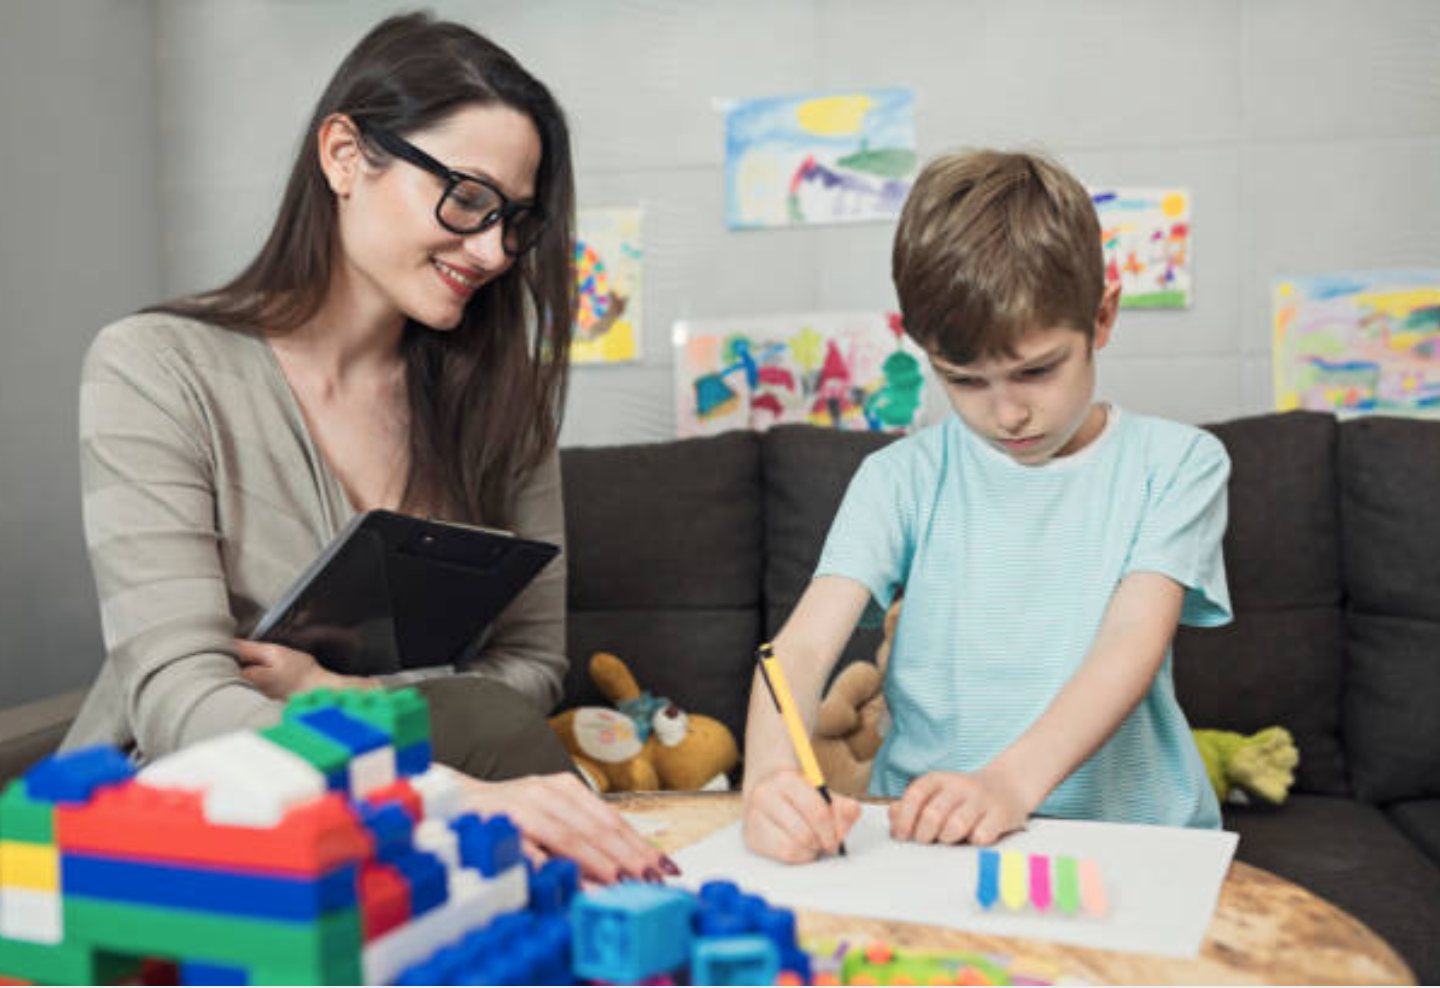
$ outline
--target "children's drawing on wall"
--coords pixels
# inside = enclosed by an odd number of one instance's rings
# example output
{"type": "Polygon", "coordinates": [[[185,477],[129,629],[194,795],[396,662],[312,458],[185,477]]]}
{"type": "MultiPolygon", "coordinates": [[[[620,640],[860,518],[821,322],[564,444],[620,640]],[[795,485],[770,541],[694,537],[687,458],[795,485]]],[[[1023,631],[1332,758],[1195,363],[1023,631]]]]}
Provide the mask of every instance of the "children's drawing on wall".
{"type": "Polygon", "coordinates": [[[764,430],[779,423],[804,423],[847,430],[904,431],[916,424],[922,405],[924,381],[920,350],[904,335],[899,315],[878,313],[818,314],[677,322],[675,328],[678,436],[711,435],[733,429],[764,430]]]}
{"type": "Polygon", "coordinates": [[[742,101],[727,113],[726,125],[727,220],[731,229],[853,222],[896,218],[916,174],[914,99],[912,91],[898,88],[826,95],[788,96],[742,101]]]}
{"type": "Polygon", "coordinates": [[[1348,413],[1379,412],[1430,417],[1440,416],[1440,270],[1346,273],[1290,278],[1274,286],[1274,378],[1277,409],[1309,409],[1348,413]]]}
{"type": "Polygon", "coordinates": [[[1107,282],[1122,284],[1121,308],[1187,308],[1191,301],[1190,193],[1182,189],[1109,188],[1091,191],[1100,221],[1107,282]]]}
{"type": "Polygon", "coordinates": [[[643,251],[641,237],[642,211],[637,208],[580,209],[578,217],[575,251],[575,262],[578,284],[578,303],[571,350],[572,363],[618,363],[638,360],[641,352],[641,296],[643,251]]]}

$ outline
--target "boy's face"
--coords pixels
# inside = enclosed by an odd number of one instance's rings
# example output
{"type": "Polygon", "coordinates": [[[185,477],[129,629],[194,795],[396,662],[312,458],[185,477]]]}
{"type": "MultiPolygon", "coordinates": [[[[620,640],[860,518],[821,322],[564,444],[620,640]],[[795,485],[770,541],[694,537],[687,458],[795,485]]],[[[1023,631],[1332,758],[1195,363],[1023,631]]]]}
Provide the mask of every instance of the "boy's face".
{"type": "MultiPolygon", "coordinates": [[[[1024,465],[1038,465],[1082,450],[1100,434],[1106,418],[1101,410],[1092,404],[1095,385],[1094,353],[1083,333],[1066,325],[1032,330],[1020,339],[1014,359],[1003,356],[967,365],[955,365],[932,353],[929,358],[959,418],[980,438],[1024,465]]],[[[1107,291],[1097,316],[1093,350],[1102,348],[1107,344],[1118,304],[1118,292],[1107,291]]]]}

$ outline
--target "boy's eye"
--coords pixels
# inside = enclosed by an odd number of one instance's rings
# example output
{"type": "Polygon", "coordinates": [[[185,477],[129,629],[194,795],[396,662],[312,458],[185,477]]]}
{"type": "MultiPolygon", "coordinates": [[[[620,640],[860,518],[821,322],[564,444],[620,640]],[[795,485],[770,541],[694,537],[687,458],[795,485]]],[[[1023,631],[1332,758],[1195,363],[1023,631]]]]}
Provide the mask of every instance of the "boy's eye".
{"type": "Polygon", "coordinates": [[[1021,376],[1027,379],[1031,379],[1042,378],[1049,375],[1055,369],[1056,365],[1052,364],[1028,368],[1021,371],[1021,376]]]}
{"type": "Polygon", "coordinates": [[[967,389],[977,388],[983,386],[984,382],[981,378],[951,376],[949,380],[951,384],[957,387],[967,389]]]}

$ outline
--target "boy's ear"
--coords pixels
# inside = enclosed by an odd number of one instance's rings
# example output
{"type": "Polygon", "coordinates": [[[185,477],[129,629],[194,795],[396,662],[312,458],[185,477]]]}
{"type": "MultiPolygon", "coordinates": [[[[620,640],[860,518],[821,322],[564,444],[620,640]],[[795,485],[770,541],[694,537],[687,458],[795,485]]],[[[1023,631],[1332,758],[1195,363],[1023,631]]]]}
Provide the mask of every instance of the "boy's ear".
{"type": "Polygon", "coordinates": [[[322,123],[317,133],[317,152],[320,166],[332,191],[338,197],[343,199],[349,196],[358,177],[363,161],[358,130],[352,120],[346,115],[337,113],[329,116],[322,123]]]}
{"type": "Polygon", "coordinates": [[[1118,308],[1121,295],[1121,286],[1119,282],[1107,282],[1097,313],[1095,330],[1092,347],[1096,350],[1103,348],[1108,342],[1118,315],[1118,308]]]}

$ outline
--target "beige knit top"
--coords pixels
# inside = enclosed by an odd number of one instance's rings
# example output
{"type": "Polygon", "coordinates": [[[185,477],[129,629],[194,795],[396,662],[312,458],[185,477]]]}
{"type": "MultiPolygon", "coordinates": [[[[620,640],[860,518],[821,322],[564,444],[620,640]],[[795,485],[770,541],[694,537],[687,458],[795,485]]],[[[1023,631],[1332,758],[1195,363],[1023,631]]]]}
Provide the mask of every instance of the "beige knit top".
{"type": "MultiPolygon", "coordinates": [[[[82,371],[79,415],[84,528],[100,602],[106,659],[63,747],[108,741],[147,760],[217,733],[277,722],[281,707],[241,679],[233,637],[246,633],[356,511],[311,439],[296,400],[268,343],[262,337],[168,315],[140,314],[107,326],[92,344],[82,371]]],[[[512,686],[548,712],[559,698],[565,669],[565,568],[563,557],[553,562],[497,621],[474,662],[461,671],[447,667],[386,677],[391,682],[459,671],[491,677],[512,686]]],[[[564,544],[559,459],[556,453],[521,485],[511,528],[523,536],[564,544]]]]}

